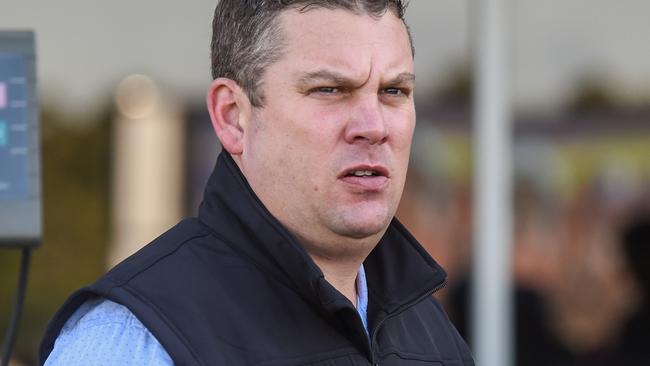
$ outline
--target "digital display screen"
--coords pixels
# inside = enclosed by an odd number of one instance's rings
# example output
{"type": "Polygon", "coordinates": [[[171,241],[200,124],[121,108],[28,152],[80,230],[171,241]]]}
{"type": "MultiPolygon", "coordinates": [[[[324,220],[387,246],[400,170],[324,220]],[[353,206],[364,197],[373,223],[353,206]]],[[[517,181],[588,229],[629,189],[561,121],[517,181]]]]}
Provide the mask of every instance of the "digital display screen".
{"type": "Polygon", "coordinates": [[[35,33],[28,30],[0,30],[0,248],[7,247],[37,246],[42,238],[42,214],[40,172],[40,142],[39,113],[37,91],[35,33]]]}
{"type": "Polygon", "coordinates": [[[20,55],[4,53],[0,53],[0,202],[10,200],[19,200],[27,198],[29,191],[29,152],[30,144],[27,108],[28,104],[27,97],[26,67],[24,57],[20,55]]]}

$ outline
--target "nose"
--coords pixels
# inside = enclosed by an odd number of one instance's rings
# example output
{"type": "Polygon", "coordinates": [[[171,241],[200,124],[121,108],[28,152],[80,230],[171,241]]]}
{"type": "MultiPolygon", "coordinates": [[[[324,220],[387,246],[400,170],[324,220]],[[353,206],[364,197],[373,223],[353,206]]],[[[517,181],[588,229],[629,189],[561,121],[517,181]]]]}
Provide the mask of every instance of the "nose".
{"type": "Polygon", "coordinates": [[[359,97],[351,107],[351,111],[349,120],[346,126],[345,135],[345,140],[349,143],[365,142],[372,145],[377,144],[382,144],[386,142],[388,138],[388,131],[381,108],[380,103],[376,95],[366,95],[368,96],[359,97]]]}

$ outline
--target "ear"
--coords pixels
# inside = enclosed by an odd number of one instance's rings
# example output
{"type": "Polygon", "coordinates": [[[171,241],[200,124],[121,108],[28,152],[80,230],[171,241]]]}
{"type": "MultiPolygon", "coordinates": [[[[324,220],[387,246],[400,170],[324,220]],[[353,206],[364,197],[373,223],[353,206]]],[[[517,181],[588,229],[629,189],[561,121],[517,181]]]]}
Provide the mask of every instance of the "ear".
{"type": "Polygon", "coordinates": [[[239,155],[243,152],[245,128],[251,115],[251,106],[246,94],[235,81],[225,78],[217,78],[212,83],[207,94],[207,105],[213,127],[223,147],[232,155],[239,155]]]}

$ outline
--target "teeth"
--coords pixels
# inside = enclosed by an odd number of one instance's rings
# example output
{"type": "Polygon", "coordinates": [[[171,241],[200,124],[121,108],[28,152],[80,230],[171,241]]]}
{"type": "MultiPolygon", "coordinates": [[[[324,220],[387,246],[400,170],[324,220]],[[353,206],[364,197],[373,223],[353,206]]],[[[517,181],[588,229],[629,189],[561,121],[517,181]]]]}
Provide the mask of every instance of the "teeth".
{"type": "Polygon", "coordinates": [[[369,170],[357,170],[352,172],[352,174],[355,176],[361,177],[366,176],[372,176],[373,174],[373,172],[369,170]]]}

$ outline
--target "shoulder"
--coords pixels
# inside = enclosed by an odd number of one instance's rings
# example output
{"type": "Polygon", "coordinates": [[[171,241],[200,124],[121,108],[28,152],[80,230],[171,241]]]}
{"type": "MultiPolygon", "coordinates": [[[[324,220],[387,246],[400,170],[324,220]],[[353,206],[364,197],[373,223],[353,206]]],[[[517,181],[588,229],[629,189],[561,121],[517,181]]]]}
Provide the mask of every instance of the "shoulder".
{"type": "Polygon", "coordinates": [[[61,332],[62,335],[72,333],[81,329],[92,329],[98,327],[104,327],[108,325],[118,325],[124,328],[141,330],[146,331],[146,327],[124,306],[109,300],[103,299],[90,300],[83,304],[69,319],[64,326],[61,332]]]}
{"type": "Polygon", "coordinates": [[[158,266],[162,263],[167,263],[172,259],[177,258],[179,254],[187,251],[186,248],[194,248],[196,243],[204,241],[211,236],[210,230],[194,218],[183,220],[158,237],[138,251],[114,267],[106,274],[105,278],[110,278],[111,282],[118,284],[126,282],[146,269],[158,266]]]}
{"type": "Polygon", "coordinates": [[[144,325],[125,307],[109,300],[93,300],[85,303],[69,318],[55,341],[54,348],[44,365],[72,365],[105,364],[136,365],[174,365],[166,351],[144,325]]]}

